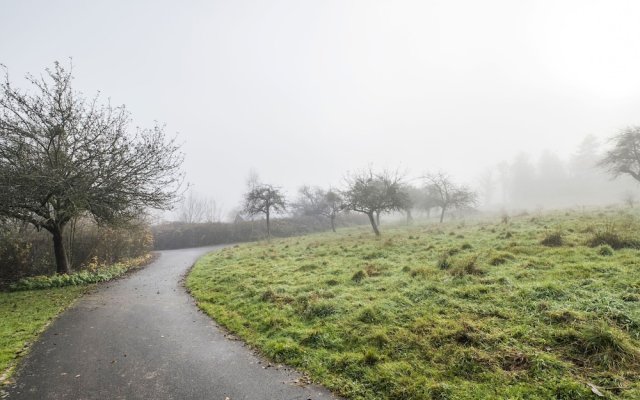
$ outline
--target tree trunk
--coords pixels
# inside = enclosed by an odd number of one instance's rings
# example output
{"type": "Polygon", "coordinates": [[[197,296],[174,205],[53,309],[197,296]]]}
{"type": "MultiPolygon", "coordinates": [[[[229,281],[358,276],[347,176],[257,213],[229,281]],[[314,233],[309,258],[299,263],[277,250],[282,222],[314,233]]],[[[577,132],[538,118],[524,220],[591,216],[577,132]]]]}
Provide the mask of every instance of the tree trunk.
{"type": "Polygon", "coordinates": [[[443,206],[441,212],[440,219],[440,223],[444,222],[443,221],[446,209],[447,208],[443,206]]]}
{"type": "Polygon", "coordinates": [[[270,239],[270,215],[268,211],[266,214],[267,236],[267,238],[270,239]]]}
{"type": "Polygon", "coordinates": [[[335,223],[335,216],[331,216],[330,218],[332,231],[335,233],[336,232],[335,223]]]}
{"type": "Polygon", "coordinates": [[[376,236],[380,236],[380,233],[373,213],[367,213],[368,216],[374,232],[376,236]]]}
{"type": "Polygon", "coordinates": [[[59,274],[69,274],[70,270],[67,256],[64,245],[63,234],[64,226],[57,226],[51,230],[53,237],[54,250],[56,263],[56,272],[59,274]]]}
{"type": "Polygon", "coordinates": [[[407,216],[406,223],[407,225],[411,225],[413,218],[411,213],[411,209],[407,209],[406,212],[406,218],[407,216]]]}

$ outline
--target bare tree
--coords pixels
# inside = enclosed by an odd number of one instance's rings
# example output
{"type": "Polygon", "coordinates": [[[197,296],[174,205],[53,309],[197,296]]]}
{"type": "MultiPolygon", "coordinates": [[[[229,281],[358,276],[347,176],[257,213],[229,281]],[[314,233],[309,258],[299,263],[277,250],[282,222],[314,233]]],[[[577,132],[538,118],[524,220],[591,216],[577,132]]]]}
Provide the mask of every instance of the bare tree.
{"type": "Polygon", "coordinates": [[[425,179],[426,183],[426,189],[437,206],[441,208],[440,223],[443,222],[445,213],[448,209],[455,208],[459,209],[474,206],[477,201],[477,197],[476,193],[464,186],[459,186],[452,181],[449,176],[441,172],[426,175],[425,179]]]}
{"type": "Polygon", "coordinates": [[[33,93],[14,88],[6,74],[0,90],[0,215],[27,222],[39,229],[43,228],[52,234],[57,273],[69,273],[69,263],[63,240],[63,232],[68,223],[79,216],[89,214],[98,222],[111,224],[129,221],[142,213],[146,208],[169,209],[183,179],[180,170],[183,158],[174,139],[167,139],[161,126],[130,131],[130,115],[124,106],[99,105],[97,96],[88,100],[72,89],[72,73],[56,62],[53,69],[47,69],[43,77],[37,78],[27,74],[26,80],[32,85],[33,93]]]}
{"type": "Polygon", "coordinates": [[[606,152],[605,156],[599,163],[600,166],[605,168],[615,177],[626,174],[640,182],[640,126],[633,126],[627,128],[610,139],[614,144],[612,149],[606,152]]]}
{"type": "Polygon", "coordinates": [[[220,220],[220,212],[214,199],[203,196],[196,193],[191,189],[186,196],[182,198],[178,208],[178,219],[180,222],[189,223],[216,222],[220,220]]]}
{"type": "Polygon", "coordinates": [[[624,204],[628,206],[630,208],[634,208],[634,207],[637,202],[637,198],[636,194],[632,191],[628,190],[623,194],[623,198],[624,204]]]}
{"type": "Polygon", "coordinates": [[[343,193],[345,207],[354,211],[366,214],[369,218],[373,230],[377,237],[380,235],[378,224],[378,217],[381,212],[400,211],[405,210],[410,200],[403,183],[402,178],[398,173],[392,173],[388,171],[384,171],[380,173],[375,173],[371,169],[363,171],[347,176],[347,188],[343,193]]]}
{"type": "Polygon", "coordinates": [[[299,188],[299,195],[293,207],[299,215],[318,217],[324,217],[330,220],[332,231],[336,233],[335,222],[338,215],[344,208],[343,202],[339,193],[331,189],[326,191],[318,187],[312,188],[306,185],[299,188]]]}
{"type": "Polygon", "coordinates": [[[337,217],[345,208],[344,201],[342,197],[339,192],[329,189],[325,194],[324,198],[325,206],[323,210],[323,215],[330,219],[331,227],[333,232],[336,232],[336,228],[335,223],[337,217]]]}
{"type": "Polygon", "coordinates": [[[267,233],[267,237],[271,238],[270,221],[271,214],[286,211],[286,202],[283,194],[280,189],[271,185],[256,183],[244,196],[245,200],[243,210],[247,214],[251,216],[259,214],[264,214],[266,218],[267,233]]]}

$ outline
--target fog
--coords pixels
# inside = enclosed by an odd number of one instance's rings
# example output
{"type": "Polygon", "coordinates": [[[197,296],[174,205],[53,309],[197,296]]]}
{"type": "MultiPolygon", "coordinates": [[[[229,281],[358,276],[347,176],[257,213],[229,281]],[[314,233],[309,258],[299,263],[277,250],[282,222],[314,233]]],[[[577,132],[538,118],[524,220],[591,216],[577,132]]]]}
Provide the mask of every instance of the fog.
{"type": "Polygon", "coordinates": [[[4,1],[0,29],[0,63],[5,64],[13,81],[20,84],[25,73],[39,74],[55,60],[73,58],[75,87],[90,96],[98,90],[114,104],[126,104],[140,126],[149,126],[156,120],[166,124],[166,132],[177,132],[184,145],[186,179],[199,194],[215,199],[219,208],[230,210],[239,204],[250,169],[256,170],[263,181],[282,187],[292,197],[300,185],[340,186],[347,172],[370,166],[404,170],[413,178],[429,171],[443,170],[485,194],[483,206],[536,208],[616,202],[629,190],[637,190],[637,184],[629,180],[613,182],[597,171],[581,177],[576,158],[587,135],[594,135],[601,153],[606,138],[631,125],[640,124],[640,52],[638,48],[640,3],[632,1],[319,1],[127,1],[89,2],[79,1],[4,1]],[[517,189],[514,179],[519,174],[529,174],[536,183],[517,189]],[[569,193],[568,181],[583,183],[569,193]]]}

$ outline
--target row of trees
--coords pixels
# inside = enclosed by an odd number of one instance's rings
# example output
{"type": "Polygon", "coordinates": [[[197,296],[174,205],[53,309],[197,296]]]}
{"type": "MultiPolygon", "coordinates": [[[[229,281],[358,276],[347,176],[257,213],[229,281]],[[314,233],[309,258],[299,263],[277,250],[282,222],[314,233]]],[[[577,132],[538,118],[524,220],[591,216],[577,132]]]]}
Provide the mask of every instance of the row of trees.
{"type": "Polygon", "coordinates": [[[429,214],[434,207],[440,209],[440,222],[443,222],[446,212],[452,209],[472,209],[477,201],[477,194],[466,186],[458,185],[445,173],[429,174],[421,178],[422,184],[418,186],[412,185],[405,180],[403,175],[386,170],[376,171],[370,168],[347,176],[345,188],[341,190],[330,188],[326,190],[318,187],[302,186],[299,191],[297,199],[292,202],[287,201],[281,189],[272,185],[261,183],[254,179],[244,197],[243,211],[247,216],[264,215],[266,223],[268,237],[271,231],[270,226],[271,217],[275,214],[290,211],[295,215],[316,217],[328,219],[334,233],[338,214],[345,212],[356,212],[366,215],[375,234],[380,236],[380,214],[398,212],[405,214],[409,222],[412,218],[412,210],[423,210],[429,214]]]}
{"type": "Polygon", "coordinates": [[[525,153],[513,154],[510,160],[504,160],[484,170],[473,183],[480,196],[480,206],[487,210],[512,209],[528,209],[569,207],[577,205],[599,205],[616,203],[630,195],[640,195],[638,186],[634,184],[632,174],[622,173],[620,179],[613,179],[608,167],[603,164],[603,159],[623,160],[622,154],[608,155],[607,150],[611,151],[618,142],[621,135],[627,137],[621,144],[623,149],[632,149],[634,128],[628,128],[608,142],[603,142],[592,136],[585,137],[570,156],[563,158],[550,151],[545,151],[536,159],[525,153]]]}
{"type": "MultiPolygon", "coordinates": [[[[41,77],[26,76],[32,91],[26,92],[13,86],[7,74],[0,86],[0,221],[21,221],[51,234],[58,273],[69,273],[69,263],[64,242],[66,227],[82,218],[91,218],[99,225],[123,225],[137,219],[148,209],[171,209],[181,187],[183,156],[175,139],[167,138],[161,125],[149,129],[131,128],[131,117],[124,106],[114,107],[109,104],[100,104],[97,96],[89,100],[72,88],[72,72],[57,63],[41,77]]],[[[245,197],[244,210],[247,215],[265,214],[269,236],[271,215],[292,208],[297,212],[328,218],[334,229],[336,216],[341,212],[352,211],[367,215],[374,232],[379,235],[380,213],[404,212],[409,220],[413,209],[431,210],[439,207],[441,222],[448,210],[474,207],[477,200],[476,193],[454,182],[444,173],[423,176],[420,185],[413,186],[397,173],[367,170],[348,175],[343,190],[303,188],[297,201],[288,204],[280,188],[253,180],[245,197]]],[[[598,166],[607,170],[614,176],[629,176],[640,182],[640,127],[629,127],[612,138],[613,146],[599,161],[598,166]]],[[[212,212],[210,204],[199,210],[187,208],[185,218],[195,221],[212,212]]]]}
{"type": "MultiPolygon", "coordinates": [[[[346,177],[346,186],[343,190],[314,188],[307,186],[300,188],[298,197],[294,202],[288,203],[280,189],[272,185],[259,183],[255,176],[250,181],[250,189],[245,195],[244,212],[250,216],[265,214],[268,234],[270,237],[270,219],[273,214],[289,210],[298,215],[323,217],[329,219],[333,231],[335,231],[335,220],[340,213],[350,211],[365,214],[368,218],[374,233],[380,235],[380,215],[384,213],[399,212],[406,214],[408,222],[412,219],[412,210],[423,210],[429,215],[432,209],[436,208],[440,210],[439,222],[443,222],[446,212],[452,209],[471,209],[479,202],[477,193],[465,186],[457,184],[446,174],[441,172],[426,175],[421,178],[422,184],[418,186],[409,184],[402,175],[388,171],[375,172],[371,168],[359,172],[350,174],[346,177]]],[[[588,138],[574,161],[587,171],[595,169],[604,170],[614,177],[628,176],[640,183],[640,127],[628,127],[610,139],[613,145],[603,156],[595,158],[593,148],[593,139],[588,138]]],[[[527,197],[532,198],[530,184],[532,175],[524,166],[526,161],[520,160],[513,169],[522,176],[512,186],[519,189],[513,193],[518,195],[529,193],[527,197]]],[[[556,177],[545,182],[557,192],[563,186],[569,186],[556,177]]],[[[550,176],[559,175],[561,169],[556,161],[556,168],[550,168],[550,176]]],[[[554,160],[547,160],[546,164],[554,166],[554,160]]]]}

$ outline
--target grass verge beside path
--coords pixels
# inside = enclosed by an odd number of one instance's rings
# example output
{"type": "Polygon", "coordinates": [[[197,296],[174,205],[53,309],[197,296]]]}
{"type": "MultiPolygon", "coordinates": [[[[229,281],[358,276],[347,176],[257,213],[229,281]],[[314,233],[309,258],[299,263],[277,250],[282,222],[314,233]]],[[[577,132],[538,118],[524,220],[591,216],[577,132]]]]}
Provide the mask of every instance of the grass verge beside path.
{"type": "Polygon", "coordinates": [[[44,331],[50,322],[67,308],[79,297],[98,283],[116,279],[135,269],[148,264],[153,260],[153,256],[150,254],[108,266],[91,265],[85,270],[69,275],[42,276],[25,278],[10,286],[10,292],[0,290],[0,387],[8,381],[19,359],[27,353],[30,346],[40,333],[44,331]]]}
{"type": "Polygon", "coordinates": [[[591,398],[640,399],[640,221],[636,214],[610,210],[601,212],[569,213],[518,217],[505,224],[497,222],[462,223],[395,228],[387,227],[379,240],[363,229],[237,246],[202,257],[187,278],[187,286],[205,312],[276,362],[286,363],[308,373],[312,379],[351,399],[584,399],[591,398]]]}
{"type": "Polygon", "coordinates": [[[0,386],[10,377],[10,373],[19,358],[27,351],[28,347],[39,334],[43,332],[51,320],[67,308],[75,300],[93,286],[72,286],[74,287],[59,288],[31,291],[11,292],[0,292],[0,386]]]}

